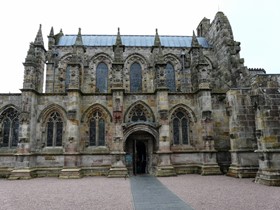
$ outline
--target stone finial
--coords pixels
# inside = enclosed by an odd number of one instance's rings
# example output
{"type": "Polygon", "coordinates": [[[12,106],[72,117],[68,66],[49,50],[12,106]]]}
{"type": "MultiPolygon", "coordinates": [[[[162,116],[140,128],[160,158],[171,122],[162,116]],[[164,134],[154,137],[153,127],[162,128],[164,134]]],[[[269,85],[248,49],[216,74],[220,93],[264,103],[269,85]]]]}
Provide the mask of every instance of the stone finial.
{"type": "Polygon", "coordinates": [[[158,29],[156,29],[156,33],[154,42],[154,46],[159,47],[161,46],[161,43],[160,38],[158,34],[158,29]]]}
{"type": "Polygon", "coordinates": [[[43,38],[42,33],[41,27],[42,29],[41,23],[39,26],[39,29],[35,38],[34,44],[37,45],[44,46],[43,38]]]}
{"type": "Polygon", "coordinates": [[[54,35],[54,30],[52,26],[50,32],[49,37],[53,37],[54,35]]]}
{"type": "Polygon", "coordinates": [[[196,36],[194,30],[193,32],[192,41],[191,46],[194,47],[200,47],[199,43],[196,36]]]}
{"type": "Polygon", "coordinates": [[[81,28],[79,28],[78,34],[76,38],[75,44],[73,45],[78,46],[83,46],[83,44],[81,32],[81,28]]]}
{"type": "Polygon", "coordinates": [[[124,48],[125,48],[123,44],[122,43],[120,32],[120,30],[118,27],[118,31],[116,39],[115,45],[113,45],[114,57],[114,61],[117,62],[123,62],[123,56],[124,48]]]}
{"type": "Polygon", "coordinates": [[[120,28],[118,28],[118,31],[116,40],[115,45],[118,46],[122,45],[122,42],[120,34],[120,28]]]}

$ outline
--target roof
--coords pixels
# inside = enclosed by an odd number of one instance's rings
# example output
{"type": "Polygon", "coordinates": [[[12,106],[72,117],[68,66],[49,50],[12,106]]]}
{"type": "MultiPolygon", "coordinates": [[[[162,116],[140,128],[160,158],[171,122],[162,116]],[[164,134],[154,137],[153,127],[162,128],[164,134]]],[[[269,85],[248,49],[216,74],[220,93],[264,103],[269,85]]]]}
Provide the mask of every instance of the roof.
{"type": "MultiPolygon", "coordinates": [[[[131,47],[151,47],[154,45],[154,41],[155,37],[154,35],[121,35],[122,43],[123,45],[131,47]]],[[[115,43],[116,39],[116,35],[82,35],[82,38],[84,46],[113,46],[115,43]]],[[[169,47],[174,47],[187,48],[191,47],[192,37],[193,36],[160,36],[161,44],[162,46],[169,47]]],[[[65,35],[61,37],[60,38],[57,45],[60,46],[70,46],[74,45],[77,35],[65,35]]],[[[204,37],[197,37],[198,41],[201,46],[205,48],[209,48],[210,47],[207,41],[204,37]]]]}

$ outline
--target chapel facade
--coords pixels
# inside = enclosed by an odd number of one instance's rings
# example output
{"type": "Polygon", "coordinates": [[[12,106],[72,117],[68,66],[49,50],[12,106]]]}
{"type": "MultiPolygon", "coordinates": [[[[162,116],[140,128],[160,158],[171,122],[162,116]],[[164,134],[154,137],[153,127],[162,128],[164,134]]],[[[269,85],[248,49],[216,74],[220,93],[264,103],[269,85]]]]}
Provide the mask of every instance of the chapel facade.
{"type": "Polygon", "coordinates": [[[56,34],[52,28],[48,37],[48,50],[44,46],[42,32],[40,27],[34,42],[31,43],[24,64],[24,77],[23,86],[19,94],[0,94],[0,176],[12,179],[28,179],[33,177],[52,176],[63,178],[78,178],[85,176],[104,175],[110,177],[124,177],[128,175],[147,174],[158,176],[172,176],[189,173],[197,173],[202,175],[225,174],[235,177],[255,177],[256,182],[268,185],[280,185],[280,75],[269,75],[262,69],[251,69],[244,66],[244,59],[240,58],[240,43],[234,40],[233,33],[228,19],[222,12],[218,12],[212,22],[204,17],[192,36],[161,36],[156,29],[155,35],[121,35],[119,29],[117,35],[82,35],[80,28],[77,35],[64,35],[62,30],[56,34]]]}

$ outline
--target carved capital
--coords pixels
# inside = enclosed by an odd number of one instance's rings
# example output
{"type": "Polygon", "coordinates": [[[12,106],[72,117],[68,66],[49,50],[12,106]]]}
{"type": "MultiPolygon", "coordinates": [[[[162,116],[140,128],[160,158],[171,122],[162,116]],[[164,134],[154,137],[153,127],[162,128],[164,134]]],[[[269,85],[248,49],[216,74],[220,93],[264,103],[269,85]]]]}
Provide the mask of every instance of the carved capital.
{"type": "Polygon", "coordinates": [[[29,123],[30,121],[30,113],[28,112],[22,112],[19,117],[20,118],[20,122],[23,123],[29,123]]]}
{"type": "Polygon", "coordinates": [[[167,120],[168,118],[168,110],[160,110],[158,111],[159,113],[161,121],[162,120],[167,120]]]}

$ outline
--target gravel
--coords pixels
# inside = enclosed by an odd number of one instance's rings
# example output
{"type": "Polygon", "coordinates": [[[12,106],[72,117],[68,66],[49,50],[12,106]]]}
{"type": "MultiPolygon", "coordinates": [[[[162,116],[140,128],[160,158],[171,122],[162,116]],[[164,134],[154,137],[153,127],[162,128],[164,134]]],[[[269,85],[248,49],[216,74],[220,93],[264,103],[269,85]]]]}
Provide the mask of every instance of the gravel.
{"type": "MultiPolygon", "coordinates": [[[[56,178],[37,178],[29,180],[18,180],[12,181],[4,179],[0,179],[0,210],[67,210],[82,210],[86,209],[95,210],[130,210],[134,208],[129,179],[119,178],[95,177],[85,177],[81,179],[71,179],[63,180],[56,178]]],[[[224,176],[204,176],[189,174],[191,175],[182,175],[174,177],[159,177],[158,179],[177,196],[190,205],[196,210],[256,210],[280,210],[280,187],[271,187],[254,183],[252,179],[240,179],[224,176]]]]}
{"type": "Polygon", "coordinates": [[[130,189],[130,184],[129,179],[119,178],[95,177],[85,177],[81,179],[71,179],[63,180],[56,178],[37,178],[29,180],[17,180],[13,181],[2,179],[0,179],[0,209],[3,210],[70,210],[96,210],[112,210],[110,209],[119,210],[126,210],[133,209],[132,197],[130,189]]]}
{"type": "Polygon", "coordinates": [[[189,174],[191,175],[182,175],[175,177],[162,177],[158,178],[163,184],[167,186],[170,190],[184,201],[192,206],[196,210],[261,210],[280,210],[280,187],[272,187],[254,183],[252,179],[249,178],[245,179],[239,179],[226,176],[204,176],[189,174]]]}

